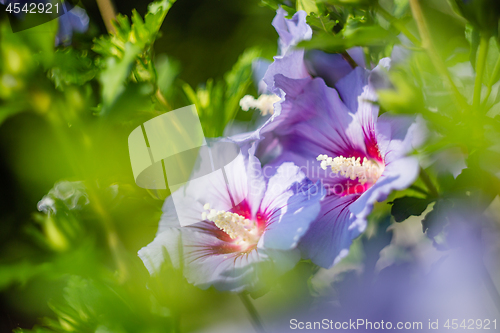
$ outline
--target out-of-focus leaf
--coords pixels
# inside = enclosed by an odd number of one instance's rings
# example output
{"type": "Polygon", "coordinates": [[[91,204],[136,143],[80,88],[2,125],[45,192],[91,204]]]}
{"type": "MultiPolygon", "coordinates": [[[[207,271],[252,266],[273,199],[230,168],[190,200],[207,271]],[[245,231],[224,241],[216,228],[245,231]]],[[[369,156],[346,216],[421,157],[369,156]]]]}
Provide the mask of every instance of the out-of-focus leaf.
{"type": "Polygon", "coordinates": [[[452,8],[457,14],[462,16],[478,29],[482,31],[483,33],[491,35],[498,35],[498,25],[500,17],[500,3],[495,0],[448,0],[452,8]]]}
{"type": "Polygon", "coordinates": [[[399,18],[400,17],[404,16],[406,14],[410,11],[409,0],[394,0],[394,16],[399,18]]]}
{"type": "Polygon", "coordinates": [[[123,91],[115,100],[108,110],[108,114],[110,118],[121,123],[128,122],[136,123],[147,120],[159,114],[154,114],[154,104],[152,99],[152,95],[154,92],[154,86],[150,83],[138,83],[132,82],[123,87],[123,91]]]}
{"type": "Polygon", "coordinates": [[[386,89],[377,91],[380,105],[386,110],[398,113],[404,113],[413,114],[416,110],[420,110],[424,109],[424,99],[421,90],[401,72],[393,71],[390,75],[391,82],[395,89],[386,89]]]}
{"type": "Polygon", "coordinates": [[[443,215],[450,203],[449,200],[441,199],[437,201],[432,210],[428,213],[426,215],[422,221],[422,225],[423,231],[431,240],[443,231],[444,226],[448,223],[447,219],[442,219],[443,215]]]}
{"type": "Polygon", "coordinates": [[[101,74],[100,80],[102,85],[102,93],[104,113],[107,113],[107,109],[111,107],[113,103],[117,98],[125,89],[125,81],[129,76],[137,56],[139,55],[142,50],[137,46],[130,43],[126,43],[124,49],[124,55],[119,59],[112,57],[108,58],[106,62],[106,69],[101,74]]]}
{"type": "MultiPolygon", "coordinates": [[[[450,192],[454,193],[459,196],[466,197],[473,202],[475,202],[478,207],[481,205],[487,206],[500,192],[500,180],[489,172],[481,168],[479,168],[475,165],[469,165],[468,168],[464,169],[461,174],[457,176],[456,180],[453,185],[450,192]]],[[[480,158],[482,154],[476,153],[477,156],[469,157],[469,164],[471,159],[480,158]]]]}
{"type": "Polygon", "coordinates": [[[391,210],[391,214],[394,218],[396,222],[401,222],[405,221],[408,217],[413,216],[420,216],[424,212],[427,207],[429,203],[434,200],[426,198],[421,198],[405,196],[405,197],[398,198],[391,202],[392,206],[391,210]]]}
{"type": "Polygon", "coordinates": [[[338,21],[336,20],[331,20],[330,15],[326,16],[319,15],[315,13],[311,13],[306,19],[308,24],[310,25],[312,29],[317,30],[315,31],[333,32],[334,27],[337,25],[338,21]]]}
{"type": "Polygon", "coordinates": [[[373,274],[375,269],[376,264],[380,257],[380,252],[387,246],[391,243],[393,236],[393,231],[388,229],[391,224],[391,215],[387,214],[383,214],[382,216],[375,218],[374,222],[376,229],[375,233],[370,237],[363,237],[361,241],[363,245],[365,255],[364,262],[365,266],[364,273],[368,275],[373,274]]]}
{"type": "Polygon", "coordinates": [[[471,65],[475,68],[477,51],[479,46],[480,40],[480,36],[479,31],[469,24],[466,25],[465,34],[466,38],[470,45],[470,61],[471,65]]]}
{"type": "Polygon", "coordinates": [[[3,290],[8,287],[12,284],[17,283],[22,285],[34,277],[50,272],[51,269],[51,265],[47,263],[37,265],[26,261],[15,263],[15,264],[4,265],[0,264],[0,290],[3,290]]]}
{"type": "Polygon", "coordinates": [[[360,6],[369,6],[374,4],[378,1],[376,0],[325,0],[330,4],[335,5],[339,5],[360,6]]]}
{"type": "Polygon", "coordinates": [[[28,30],[13,33],[7,21],[2,21],[0,27],[0,124],[9,117],[20,112],[33,110],[36,111],[47,111],[42,103],[33,106],[33,100],[38,96],[47,96],[44,94],[34,94],[38,90],[43,89],[46,82],[45,71],[54,64],[54,40],[57,29],[57,22],[52,21],[42,25],[34,27],[28,30]],[[32,93],[28,92],[32,89],[32,93]]]}
{"type": "Polygon", "coordinates": [[[179,64],[166,56],[162,56],[157,58],[156,65],[156,69],[158,78],[157,83],[160,90],[163,95],[167,95],[172,89],[174,81],[178,74],[179,74],[180,68],[179,64]]]}
{"type": "Polygon", "coordinates": [[[452,173],[450,172],[442,172],[437,175],[437,182],[439,186],[439,192],[440,192],[444,193],[449,191],[453,185],[455,179],[452,173]]]}
{"type": "Polygon", "coordinates": [[[362,21],[358,19],[349,18],[343,30],[339,34],[333,35],[329,33],[319,33],[310,40],[299,43],[299,47],[303,47],[309,49],[320,49],[329,52],[341,52],[356,46],[382,46],[397,42],[397,37],[394,33],[381,27],[381,26],[362,21]]]}
{"type": "Polygon", "coordinates": [[[318,8],[315,1],[313,0],[297,0],[296,6],[297,8],[297,10],[303,10],[307,13],[309,14],[312,13],[318,13],[318,8]]]}
{"type": "Polygon", "coordinates": [[[152,46],[159,34],[159,30],[164,19],[167,13],[174,1],[162,0],[150,4],[148,8],[148,12],[143,20],[135,9],[132,14],[131,23],[127,17],[119,15],[116,19],[114,25],[116,33],[96,40],[93,50],[104,57],[103,65],[105,68],[100,77],[103,99],[102,114],[107,114],[115,101],[124,91],[127,80],[133,80],[143,82],[151,82],[156,85],[155,81],[157,77],[153,66],[152,51],[152,46]]]}
{"type": "Polygon", "coordinates": [[[286,0],[261,0],[261,4],[265,6],[269,7],[274,10],[276,10],[280,7],[284,9],[288,14],[289,18],[290,17],[296,12],[296,6],[293,6],[293,4],[286,0]]]}
{"type": "Polygon", "coordinates": [[[487,86],[492,86],[497,83],[500,78],[500,70],[496,74],[494,68],[495,70],[496,65],[500,58],[499,46],[496,38],[491,38],[490,40],[487,59],[486,61],[484,74],[483,81],[487,86]]]}
{"type": "Polygon", "coordinates": [[[235,116],[240,109],[239,102],[243,97],[251,86],[252,82],[252,62],[260,56],[260,51],[256,49],[248,49],[241,55],[236,63],[231,70],[224,75],[224,80],[215,82],[211,79],[208,80],[205,86],[199,87],[196,91],[188,85],[184,84],[183,89],[189,101],[196,105],[201,121],[205,136],[210,137],[222,136],[225,127],[235,116]]]}
{"type": "Polygon", "coordinates": [[[97,69],[94,65],[92,59],[86,54],[81,53],[72,48],[58,49],[54,55],[55,61],[54,60],[55,66],[50,69],[49,76],[58,88],[63,88],[64,86],[73,84],[78,85],[82,85],[94,78],[97,73],[97,69]]]}

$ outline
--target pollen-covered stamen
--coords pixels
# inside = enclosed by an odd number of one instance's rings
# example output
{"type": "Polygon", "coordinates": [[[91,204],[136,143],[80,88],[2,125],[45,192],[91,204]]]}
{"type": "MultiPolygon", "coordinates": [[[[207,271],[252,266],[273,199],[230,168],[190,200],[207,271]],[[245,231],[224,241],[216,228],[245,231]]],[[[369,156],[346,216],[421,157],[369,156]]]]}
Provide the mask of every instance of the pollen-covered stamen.
{"type": "Polygon", "coordinates": [[[365,184],[367,182],[372,184],[376,182],[383,172],[383,166],[376,162],[368,159],[365,157],[362,162],[361,159],[353,157],[347,158],[340,156],[333,158],[326,155],[319,155],[316,160],[321,161],[321,168],[324,170],[331,166],[332,171],[352,180],[358,179],[361,184],[365,184]]]}
{"type": "Polygon", "coordinates": [[[225,211],[217,211],[214,209],[210,209],[210,205],[208,203],[203,206],[206,211],[202,213],[202,219],[214,222],[217,227],[225,232],[232,239],[236,240],[236,243],[241,244],[257,244],[260,237],[258,228],[255,222],[238,214],[225,211]]]}
{"type": "Polygon", "coordinates": [[[247,111],[251,108],[258,109],[263,116],[274,113],[274,108],[273,104],[280,101],[280,97],[276,95],[262,94],[256,100],[252,95],[247,95],[242,98],[239,103],[243,111],[247,111]]]}

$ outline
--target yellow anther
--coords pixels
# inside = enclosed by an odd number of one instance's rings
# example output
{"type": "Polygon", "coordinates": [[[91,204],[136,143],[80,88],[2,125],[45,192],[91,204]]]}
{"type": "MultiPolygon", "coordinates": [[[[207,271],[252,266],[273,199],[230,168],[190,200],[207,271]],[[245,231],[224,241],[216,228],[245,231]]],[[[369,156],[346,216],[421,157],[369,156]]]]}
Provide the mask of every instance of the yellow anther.
{"type": "Polygon", "coordinates": [[[383,166],[376,162],[368,159],[365,157],[362,162],[359,156],[358,158],[353,157],[347,158],[340,156],[333,158],[323,154],[320,154],[316,159],[321,162],[320,167],[324,170],[328,169],[326,168],[330,166],[333,172],[352,180],[358,179],[361,184],[365,184],[366,182],[375,183],[381,175],[383,171],[383,166]]]}

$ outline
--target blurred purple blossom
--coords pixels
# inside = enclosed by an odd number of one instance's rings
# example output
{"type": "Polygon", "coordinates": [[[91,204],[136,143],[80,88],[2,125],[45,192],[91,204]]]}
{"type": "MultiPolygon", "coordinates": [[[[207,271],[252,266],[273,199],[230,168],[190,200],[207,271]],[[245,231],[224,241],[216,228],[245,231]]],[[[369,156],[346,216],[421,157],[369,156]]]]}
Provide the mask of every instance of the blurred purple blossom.
{"type": "Polygon", "coordinates": [[[188,281],[202,288],[213,286],[217,289],[238,292],[245,290],[251,291],[261,288],[266,274],[270,272],[274,275],[279,275],[293,268],[300,258],[300,253],[296,247],[300,238],[307,230],[312,220],[317,216],[324,193],[319,185],[311,183],[297,167],[291,163],[285,163],[278,167],[273,177],[267,180],[264,176],[259,160],[250,152],[247,156],[239,155],[226,169],[228,184],[222,175],[216,179],[207,180],[206,186],[187,186],[178,190],[186,193],[184,201],[174,207],[172,197],[166,199],[158,232],[153,242],[139,251],[139,255],[152,275],[159,271],[162,263],[170,260],[175,268],[183,267],[183,271],[188,281]],[[175,209],[181,209],[184,216],[190,216],[194,224],[181,228],[175,209]]]}

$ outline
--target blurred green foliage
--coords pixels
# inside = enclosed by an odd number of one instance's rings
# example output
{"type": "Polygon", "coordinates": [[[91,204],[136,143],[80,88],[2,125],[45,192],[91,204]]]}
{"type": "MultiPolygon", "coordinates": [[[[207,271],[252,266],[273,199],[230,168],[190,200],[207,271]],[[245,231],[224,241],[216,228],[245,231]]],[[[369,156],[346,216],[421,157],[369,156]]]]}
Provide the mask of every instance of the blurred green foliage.
{"type": "MultiPolygon", "coordinates": [[[[238,102],[246,94],[257,94],[252,77],[252,61],[261,56],[270,60],[276,52],[276,36],[271,25],[274,9],[281,5],[291,15],[298,10],[305,10],[315,35],[299,46],[340,53],[357,46],[362,47],[369,64],[375,65],[382,57],[393,56],[393,65],[388,74],[392,86],[378,92],[382,112],[423,116],[432,134],[418,156],[424,159],[450,148],[458,148],[465,158],[467,167],[458,177],[436,171],[432,165],[411,188],[388,197],[393,206],[379,205],[369,221],[373,231],[356,243],[349,259],[374,267],[382,246],[391,241],[386,230],[392,214],[397,223],[434,205],[423,221],[423,228],[433,240],[443,233],[443,222],[432,218],[440,208],[463,197],[484,208],[499,194],[500,139],[500,69],[497,2],[475,1],[352,0],[296,1],[262,0],[260,8],[257,2],[220,2],[226,11],[207,1],[192,9],[186,0],[151,2],[144,18],[134,10],[130,17],[119,15],[115,24],[116,33],[99,35],[95,25],[86,36],[77,36],[72,47],[54,47],[56,21],[13,34],[6,20],[0,21],[0,106],[1,178],[0,290],[6,315],[1,317],[6,332],[18,326],[17,332],[167,332],[192,331],[227,320],[244,318],[243,309],[234,295],[200,290],[188,284],[179,272],[167,264],[160,275],[151,278],[135,253],[153,239],[161,213],[162,202],[134,184],[126,144],[129,131],[155,116],[189,104],[196,104],[206,137],[219,137],[234,119],[251,122],[253,114],[241,112],[238,102]],[[39,213],[35,204],[43,198],[39,213]]],[[[311,301],[310,280],[317,267],[302,261],[292,272],[277,280],[261,305],[263,312],[311,301]]]]}

